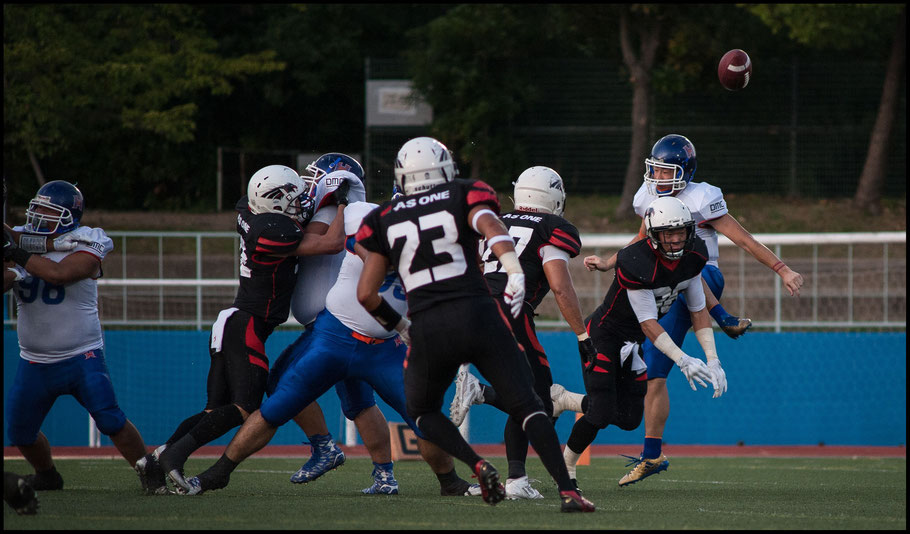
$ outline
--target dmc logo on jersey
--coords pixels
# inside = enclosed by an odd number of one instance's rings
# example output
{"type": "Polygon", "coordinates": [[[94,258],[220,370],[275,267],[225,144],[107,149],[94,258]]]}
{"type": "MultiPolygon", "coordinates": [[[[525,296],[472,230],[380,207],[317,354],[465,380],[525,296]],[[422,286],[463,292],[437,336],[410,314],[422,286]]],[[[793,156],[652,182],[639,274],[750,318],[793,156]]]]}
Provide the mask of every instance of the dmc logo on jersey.
{"type": "Polygon", "coordinates": [[[338,177],[336,176],[332,177],[326,176],[324,179],[325,183],[328,188],[335,187],[337,188],[339,186],[345,181],[344,178],[338,177]]]}
{"type": "Polygon", "coordinates": [[[724,208],[724,201],[720,201],[710,205],[710,211],[713,212],[718,211],[724,208]]]}
{"type": "Polygon", "coordinates": [[[88,244],[88,247],[92,248],[100,252],[104,252],[104,248],[102,244],[97,242],[92,242],[94,243],[88,244]]]}
{"type": "Polygon", "coordinates": [[[449,191],[444,191],[435,193],[415,198],[408,199],[408,200],[399,202],[394,206],[393,211],[397,211],[401,209],[412,208],[419,204],[421,205],[425,205],[436,201],[449,199],[450,197],[449,191]]]}

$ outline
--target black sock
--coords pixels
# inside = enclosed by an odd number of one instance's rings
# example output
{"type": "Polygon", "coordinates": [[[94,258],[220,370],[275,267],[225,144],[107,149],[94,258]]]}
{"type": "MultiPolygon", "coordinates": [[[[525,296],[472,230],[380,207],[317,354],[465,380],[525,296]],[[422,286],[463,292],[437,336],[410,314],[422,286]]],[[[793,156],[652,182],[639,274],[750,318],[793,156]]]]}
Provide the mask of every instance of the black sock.
{"type": "Polygon", "coordinates": [[[557,483],[560,491],[568,491],[574,489],[568,474],[556,431],[546,414],[540,413],[540,416],[532,416],[526,420],[524,429],[531,444],[534,448],[548,472],[557,483]]]}
{"type": "Polygon", "coordinates": [[[193,437],[201,446],[210,442],[222,436],[232,429],[243,424],[243,417],[237,405],[229,404],[217,408],[208,413],[189,431],[188,435],[193,437]]]}
{"type": "Polygon", "coordinates": [[[452,485],[456,483],[462,479],[457,475],[455,468],[453,468],[450,472],[446,473],[436,473],[436,476],[442,487],[447,487],[452,485]]]}
{"type": "Polygon", "coordinates": [[[455,458],[467,464],[473,470],[476,463],[482,459],[470,446],[453,423],[439,411],[418,416],[418,426],[428,439],[455,458]]]}
{"type": "Polygon", "coordinates": [[[521,428],[521,426],[511,415],[507,420],[504,431],[504,439],[509,468],[508,473],[508,478],[512,479],[521,477],[526,475],[525,465],[528,451],[528,439],[526,434],[521,428]]]}
{"type": "Polygon", "coordinates": [[[600,430],[595,426],[583,415],[574,425],[566,444],[572,451],[584,451],[595,439],[600,430]]]}
{"type": "Polygon", "coordinates": [[[198,424],[201,419],[206,415],[205,411],[193,415],[182,421],[173,434],[165,443],[165,444],[169,446],[176,442],[185,435],[198,424]]]}
{"type": "Polygon", "coordinates": [[[493,406],[502,411],[506,411],[500,402],[499,397],[495,391],[492,386],[481,384],[481,388],[484,399],[484,404],[493,406]]]}
{"type": "Polygon", "coordinates": [[[204,490],[211,490],[220,489],[226,487],[229,481],[230,476],[233,471],[240,464],[231,460],[224,453],[214,465],[198,476],[204,490]]]}

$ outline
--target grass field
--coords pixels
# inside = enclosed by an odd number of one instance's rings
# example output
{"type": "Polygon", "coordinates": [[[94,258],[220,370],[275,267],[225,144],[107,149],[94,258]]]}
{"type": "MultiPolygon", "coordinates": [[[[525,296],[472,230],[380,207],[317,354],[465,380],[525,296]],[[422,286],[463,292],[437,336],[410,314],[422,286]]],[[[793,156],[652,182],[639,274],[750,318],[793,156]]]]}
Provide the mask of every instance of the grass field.
{"type": "MultiPolygon", "coordinates": [[[[253,458],[240,465],[226,489],[197,496],[143,496],[133,471],[121,460],[100,459],[56,460],[57,466],[66,481],[64,491],[40,492],[41,508],[37,516],[18,516],[5,506],[4,529],[191,529],[295,529],[392,530],[475,529],[570,530],[595,529],[847,529],[906,530],[906,458],[712,458],[674,457],[669,470],[625,489],[615,483],[626,470],[623,458],[593,458],[590,466],[579,466],[580,487],[598,507],[594,514],[560,514],[556,488],[537,459],[529,459],[527,470],[546,499],[533,501],[506,501],[492,508],[477,497],[440,497],[436,480],[423,462],[397,462],[394,470],[402,491],[398,496],[365,496],[359,490],[370,485],[371,462],[365,458],[349,458],[343,467],[308,485],[292,485],[287,479],[300,465],[301,459],[253,458]]],[[[4,469],[21,473],[31,472],[23,460],[4,460],[4,469]]],[[[186,472],[195,473],[214,463],[210,459],[190,459],[186,472]]],[[[489,458],[499,469],[505,469],[505,458],[489,458]]],[[[469,474],[465,465],[456,466],[463,478],[469,474]]]]}

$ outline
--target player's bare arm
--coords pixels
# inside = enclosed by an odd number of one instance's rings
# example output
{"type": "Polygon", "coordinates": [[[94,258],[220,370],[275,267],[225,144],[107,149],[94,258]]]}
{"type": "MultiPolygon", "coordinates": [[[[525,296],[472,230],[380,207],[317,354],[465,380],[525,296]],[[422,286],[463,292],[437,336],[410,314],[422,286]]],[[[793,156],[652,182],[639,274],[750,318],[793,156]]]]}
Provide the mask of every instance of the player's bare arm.
{"type": "MultiPolygon", "coordinates": [[[[591,255],[584,258],[584,266],[590,271],[601,271],[605,272],[615,268],[618,252],[615,253],[606,260],[596,255],[591,255]]],[[[643,239],[646,237],[646,233],[644,220],[643,220],[638,233],[626,246],[630,245],[643,239]]]]}
{"type": "Polygon", "coordinates": [[[554,260],[543,264],[544,272],[560,311],[567,323],[576,335],[581,335],[586,333],[579,302],[566,261],[554,260]]]}
{"type": "Polygon", "coordinates": [[[730,214],[726,214],[716,219],[710,221],[710,225],[723,234],[741,248],[748,252],[760,262],[777,273],[781,278],[791,296],[799,296],[799,292],[803,282],[802,276],[791,269],[767,247],[759,242],[730,214]]]}
{"type": "Polygon", "coordinates": [[[294,255],[301,256],[307,256],[327,254],[336,254],[344,249],[345,236],[344,229],[344,219],[343,214],[345,205],[339,205],[337,213],[331,224],[326,228],[325,232],[320,233],[318,227],[312,232],[306,231],[303,238],[294,253],[294,255]]]}
{"type": "Polygon", "coordinates": [[[99,258],[89,253],[75,253],[68,256],[58,262],[33,254],[28,259],[23,266],[28,273],[53,285],[64,285],[95,276],[98,272],[100,265],[99,258]]]}

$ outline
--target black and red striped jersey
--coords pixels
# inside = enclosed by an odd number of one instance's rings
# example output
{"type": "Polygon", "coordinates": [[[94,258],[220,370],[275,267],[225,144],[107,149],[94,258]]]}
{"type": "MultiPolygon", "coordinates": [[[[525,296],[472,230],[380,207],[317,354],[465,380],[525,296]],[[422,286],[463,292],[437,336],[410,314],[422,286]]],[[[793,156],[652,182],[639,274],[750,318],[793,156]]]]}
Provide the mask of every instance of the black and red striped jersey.
{"type": "Polygon", "coordinates": [[[290,303],[297,277],[298,256],[275,256],[294,252],[303,237],[303,229],[296,221],[283,214],[252,214],[248,208],[247,197],[242,197],[236,207],[238,212],[236,229],[240,236],[240,284],[233,306],[262,318],[269,323],[280,324],[288,319],[290,303]]]}
{"type": "Polygon", "coordinates": [[[357,242],[373,253],[378,253],[389,258],[391,267],[399,274],[405,290],[410,315],[448,300],[479,295],[490,296],[479,266],[478,250],[480,235],[471,228],[468,214],[476,206],[485,205],[498,215],[499,205],[495,191],[487,184],[478,180],[455,179],[424,192],[406,196],[394,201],[388,201],[365,217],[356,235],[357,242]]]}
{"type": "Polygon", "coordinates": [[[629,301],[628,290],[649,289],[653,291],[657,306],[658,318],[667,313],[679,294],[688,285],[684,283],[699,275],[706,264],[708,257],[707,246],[701,238],[696,237],[693,246],[678,261],[669,261],[651,247],[648,239],[643,239],[627,246],[618,252],[615,268],[614,279],[602,303],[589,317],[592,326],[608,326],[623,333],[627,339],[643,342],[645,337],[642,331],[637,317],[629,301]]]}
{"type": "MultiPolygon", "coordinates": [[[[526,290],[525,301],[535,310],[551,288],[544,272],[541,253],[544,247],[551,245],[566,252],[571,257],[577,256],[581,250],[581,242],[577,228],[560,216],[544,213],[536,213],[520,211],[513,211],[500,217],[515,242],[515,250],[524,273],[526,290]]],[[[482,255],[484,263],[484,275],[492,294],[498,296],[502,295],[508,280],[507,274],[488,246],[484,242],[485,248],[482,255]]]]}

